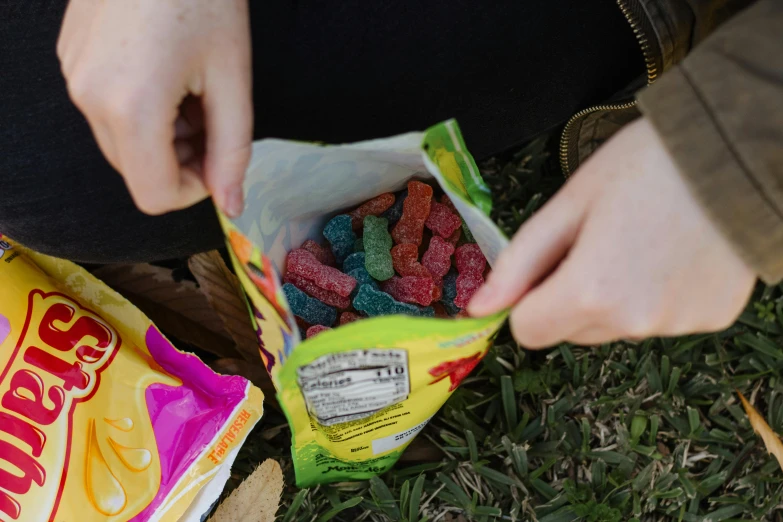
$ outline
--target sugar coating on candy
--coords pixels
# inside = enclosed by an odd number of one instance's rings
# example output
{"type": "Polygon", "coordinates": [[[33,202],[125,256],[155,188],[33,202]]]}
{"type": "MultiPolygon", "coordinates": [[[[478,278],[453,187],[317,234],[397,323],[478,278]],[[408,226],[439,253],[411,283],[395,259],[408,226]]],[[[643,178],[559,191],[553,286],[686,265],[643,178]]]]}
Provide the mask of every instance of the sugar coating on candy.
{"type": "Polygon", "coordinates": [[[365,217],[372,215],[373,216],[379,216],[390,208],[395,202],[395,195],[391,193],[384,193],[364,203],[349,214],[352,220],[353,229],[355,230],[361,227],[365,217]]]}
{"type": "Polygon", "coordinates": [[[354,245],[354,252],[364,252],[364,248],[363,239],[358,237],[354,245]]]}
{"type": "Polygon", "coordinates": [[[296,275],[300,276],[311,281],[318,286],[344,297],[348,297],[356,286],[356,280],[334,268],[321,264],[312,253],[302,249],[296,249],[289,252],[287,259],[287,272],[296,275]]]}
{"type": "Polygon", "coordinates": [[[283,290],[292,312],[310,325],[332,326],[338,317],[335,309],[308,295],[294,285],[286,282],[283,286],[283,290]]]}
{"type": "Polygon", "coordinates": [[[477,244],[466,244],[456,249],[455,256],[455,261],[459,274],[456,281],[457,296],[454,300],[454,304],[461,308],[465,308],[475,293],[484,284],[484,279],[483,274],[487,264],[484,256],[477,244]]]}
{"type": "Polygon", "coordinates": [[[429,215],[433,189],[428,185],[418,181],[411,181],[408,185],[408,193],[403,205],[403,212],[400,219],[394,227],[392,233],[395,243],[399,244],[410,243],[421,245],[424,225],[429,215]]]}
{"type": "Polygon", "coordinates": [[[351,295],[352,299],[355,296],[359,289],[363,285],[369,285],[375,289],[379,289],[379,285],[370,275],[367,271],[365,267],[360,267],[351,271],[349,274],[352,277],[357,281],[357,286],[354,290],[351,295]]]}
{"type": "Polygon", "coordinates": [[[309,295],[330,306],[340,309],[345,309],[349,308],[351,304],[350,297],[344,297],[320,287],[311,281],[299,275],[289,272],[284,277],[284,282],[292,284],[309,295]]]}
{"type": "MultiPolygon", "coordinates": [[[[453,203],[445,193],[441,198],[441,203],[445,205],[455,214],[460,217],[462,224],[462,230],[465,236],[466,241],[471,243],[475,243],[475,239],[472,234],[465,221],[461,216],[457,210],[453,203]]],[[[460,238],[458,236],[457,240],[460,238]]],[[[453,242],[456,244],[456,241],[453,242]]]]}
{"type": "Polygon", "coordinates": [[[434,311],[431,307],[427,308],[420,308],[414,305],[399,302],[387,293],[377,290],[368,285],[362,285],[353,302],[354,308],[370,317],[399,314],[415,316],[434,316],[434,311]]]}
{"type": "Polygon", "coordinates": [[[454,315],[459,312],[459,308],[453,303],[457,295],[457,281],[458,275],[456,271],[452,269],[446,275],[443,279],[442,296],[439,303],[443,304],[449,314],[454,315]]]}
{"type": "Polygon", "coordinates": [[[366,266],[365,265],[366,254],[363,252],[357,252],[348,256],[343,263],[343,272],[348,273],[357,268],[366,266]]]}
{"type": "Polygon", "coordinates": [[[396,199],[393,205],[380,216],[388,220],[390,225],[396,224],[402,216],[404,202],[406,198],[408,193],[407,189],[396,193],[396,199]]]}
{"type": "Polygon", "coordinates": [[[320,263],[329,266],[334,266],[337,264],[333,254],[330,249],[320,245],[312,240],[308,239],[302,244],[301,248],[308,251],[313,254],[320,263]]]}
{"type": "Polygon", "coordinates": [[[361,318],[360,316],[354,313],[350,312],[343,312],[340,316],[339,321],[339,325],[343,325],[351,323],[360,320],[361,318]]]}
{"type": "Polygon", "coordinates": [[[440,203],[432,201],[430,213],[425,223],[426,227],[433,231],[436,234],[444,238],[449,238],[461,227],[462,221],[459,216],[454,213],[446,206],[440,203]]]}
{"type": "Polygon", "coordinates": [[[412,276],[400,277],[395,276],[390,279],[381,285],[381,289],[398,301],[406,303],[418,304],[424,306],[430,305],[433,300],[433,289],[437,288],[434,284],[431,278],[417,277],[412,276]]]}
{"type": "Polygon", "coordinates": [[[356,240],[356,236],[353,230],[351,217],[347,215],[338,215],[331,219],[326,225],[323,231],[324,237],[329,241],[333,253],[338,263],[342,263],[347,256],[353,253],[356,240]]]}
{"type": "Polygon", "coordinates": [[[311,338],[325,331],[333,329],[332,328],[320,325],[314,325],[307,329],[306,334],[307,339],[311,338]]]}
{"type": "Polygon", "coordinates": [[[393,247],[391,251],[393,262],[393,266],[396,272],[402,276],[432,277],[429,272],[418,260],[419,248],[414,244],[401,244],[393,247]]]}
{"type": "Polygon", "coordinates": [[[474,243],[459,246],[454,253],[456,266],[459,273],[477,273],[483,275],[487,265],[486,258],[478,245],[474,243]]]}
{"type": "Polygon", "coordinates": [[[433,236],[430,241],[429,248],[422,257],[422,264],[430,273],[436,284],[439,284],[451,268],[451,257],[455,251],[454,246],[439,236],[433,236]]]}
{"type": "Polygon", "coordinates": [[[373,216],[367,216],[364,220],[364,233],[363,237],[365,252],[365,267],[370,275],[375,279],[380,281],[384,281],[394,276],[393,260],[390,252],[393,244],[392,239],[388,231],[388,223],[386,219],[373,216]]]}
{"type": "Polygon", "coordinates": [[[468,273],[466,274],[459,274],[457,281],[457,296],[454,301],[454,304],[460,308],[465,308],[468,304],[475,293],[485,282],[482,274],[468,273]]]}
{"type": "Polygon", "coordinates": [[[462,234],[462,229],[458,228],[451,236],[446,239],[447,241],[448,242],[456,247],[456,246],[461,238],[462,234]]]}

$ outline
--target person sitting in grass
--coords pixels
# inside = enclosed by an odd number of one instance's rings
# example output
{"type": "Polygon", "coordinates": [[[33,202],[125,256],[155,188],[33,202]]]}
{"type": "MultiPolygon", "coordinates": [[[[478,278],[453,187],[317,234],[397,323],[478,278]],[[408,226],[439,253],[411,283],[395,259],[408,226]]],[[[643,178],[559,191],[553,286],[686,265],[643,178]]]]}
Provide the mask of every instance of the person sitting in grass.
{"type": "Polygon", "coordinates": [[[590,345],[616,339],[710,331],[728,326],[742,310],[758,277],[771,284],[783,278],[783,7],[781,0],[673,0],[447,1],[343,2],[222,0],[17,0],[0,5],[0,173],[2,180],[0,231],[40,251],[81,262],[149,261],[183,256],[221,246],[223,239],[212,202],[233,217],[243,209],[241,186],[253,139],[266,136],[340,143],[395,134],[456,117],[475,156],[481,158],[509,149],[544,131],[564,125],[560,162],[571,179],[517,234],[468,310],[479,317],[510,306],[513,331],[519,343],[535,349],[565,341],[590,345]]]}

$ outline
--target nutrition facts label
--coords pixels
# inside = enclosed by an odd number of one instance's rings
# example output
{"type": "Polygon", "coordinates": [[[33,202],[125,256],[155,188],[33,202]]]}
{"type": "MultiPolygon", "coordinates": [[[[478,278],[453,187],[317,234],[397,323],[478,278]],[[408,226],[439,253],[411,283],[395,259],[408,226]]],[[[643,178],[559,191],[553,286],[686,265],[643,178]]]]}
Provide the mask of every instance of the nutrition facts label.
{"type": "Polygon", "coordinates": [[[306,402],[309,413],[321,424],[327,426],[360,419],[370,416],[382,409],[406,399],[410,392],[410,386],[407,351],[402,349],[365,349],[326,355],[315,360],[311,363],[298,368],[298,381],[306,402]]]}

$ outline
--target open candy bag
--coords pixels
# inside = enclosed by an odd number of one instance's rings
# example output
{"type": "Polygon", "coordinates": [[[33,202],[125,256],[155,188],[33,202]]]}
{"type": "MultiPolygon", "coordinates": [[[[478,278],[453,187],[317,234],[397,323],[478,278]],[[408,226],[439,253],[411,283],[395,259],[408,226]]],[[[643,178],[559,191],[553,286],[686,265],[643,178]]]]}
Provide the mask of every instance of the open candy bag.
{"type": "Polygon", "coordinates": [[[0,241],[0,494],[0,520],[26,522],[147,522],[199,522],[222,492],[239,448],[262,414],[263,393],[241,377],[217,375],[195,356],[177,351],[145,315],[119,295],[76,264],[31,252],[9,241],[0,241]]]}
{"type": "Polygon", "coordinates": [[[293,457],[299,487],[345,480],[365,479],[389,470],[415,435],[422,429],[486,353],[506,314],[481,319],[418,317],[395,315],[369,318],[324,331],[304,341],[280,283],[288,254],[309,239],[324,245],[323,227],[336,215],[346,213],[380,194],[401,191],[414,179],[440,187],[455,207],[491,266],[508,241],[488,217],[492,199],[454,121],[447,121],[424,132],[342,146],[325,146],[271,139],[256,142],[245,182],[246,208],[238,219],[221,218],[237,274],[247,294],[264,361],[293,432],[293,457]]]}

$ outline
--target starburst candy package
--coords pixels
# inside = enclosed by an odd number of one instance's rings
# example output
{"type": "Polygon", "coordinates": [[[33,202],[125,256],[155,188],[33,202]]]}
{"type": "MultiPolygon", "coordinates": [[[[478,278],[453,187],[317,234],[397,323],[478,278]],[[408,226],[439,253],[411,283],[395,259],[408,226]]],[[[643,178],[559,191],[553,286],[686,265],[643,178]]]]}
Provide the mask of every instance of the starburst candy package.
{"type": "Polygon", "coordinates": [[[238,449],[262,413],[263,393],[241,377],[218,376],[195,356],[179,352],[138,309],[85,271],[71,263],[30,252],[6,239],[0,242],[0,458],[0,520],[26,522],[185,522],[200,521],[221,493],[238,449]]]}
{"type": "MultiPolygon", "coordinates": [[[[491,206],[490,194],[453,120],[425,131],[343,146],[323,146],[272,139],[256,142],[245,183],[246,206],[242,215],[233,221],[221,216],[236,270],[248,297],[264,360],[293,433],[292,449],[298,486],[368,478],[387,471],[485,354],[507,314],[478,319],[435,316],[439,303],[429,307],[397,302],[392,296],[414,295],[429,301],[416,278],[397,277],[389,263],[396,262],[399,272],[403,264],[435,279],[429,290],[445,295],[446,287],[435,289],[449,269],[451,251],[466,240],[451,241],[422,230],[423,224],[444,235],[457,233],[460,217],[471,242],[464,250],[464,265],[477,258],[492,265],[508,241],[488,216],[491,206]],[[375,313],[384,306],[401,311],[390,315],[375,313]],[[433,191],[440,193],[442,204],[433,202],[433,191]],[[335,265],[322,271],[319,262],[335,265]]],[[[481,281],[481,266],[468,282],[481,281]]]]}

